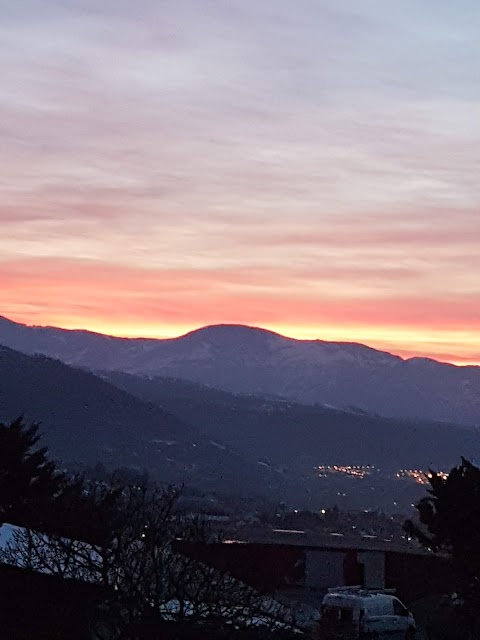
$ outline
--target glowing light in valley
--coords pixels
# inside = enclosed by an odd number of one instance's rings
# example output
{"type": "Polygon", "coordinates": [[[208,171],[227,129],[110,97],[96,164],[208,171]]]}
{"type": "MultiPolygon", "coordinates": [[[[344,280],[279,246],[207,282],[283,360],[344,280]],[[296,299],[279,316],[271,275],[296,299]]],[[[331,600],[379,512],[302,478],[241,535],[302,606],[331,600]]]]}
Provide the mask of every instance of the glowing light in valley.
{"type": "MultiPolygon", "coordinates": [[[[396,478],[401,479],[405,479],[412,480],[416,483],[422,485],[426,485],[432,477],[432,473],[417,469],[403,469],[396,474],[396,478]]],[[[448,472],[440,471],[436,472],[439,477],[445,481],[448,477],[448,472]]]]}
{"type": "Polygon", "coordinates": [[[338,475],[342,475],[362,479],[370,475],[375,471],[375,467],[368,465],[364,466],[360,465],[320,465],[315,468],[319,477],[326,477],[338,475]]]}

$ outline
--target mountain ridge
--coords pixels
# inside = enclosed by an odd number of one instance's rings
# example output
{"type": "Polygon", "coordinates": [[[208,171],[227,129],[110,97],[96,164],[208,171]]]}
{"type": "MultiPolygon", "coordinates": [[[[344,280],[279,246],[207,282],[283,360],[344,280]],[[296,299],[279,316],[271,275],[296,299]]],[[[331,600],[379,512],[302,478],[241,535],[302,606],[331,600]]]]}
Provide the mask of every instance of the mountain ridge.
{"type": "Polygon", "coordinates": [[[144,378],[116,372],[99,372],[100,376],[117,386],[142,399],[156,404],[187,422],[196,424],[207,437],[220,438],[252,459],[256,456],[273,459],[277,463],[293,467],[302,459],[312,458],[302,472],[316,464],[373,464],[384,469],[443,467],[452,466],[464,450],[464,445],[470,448],[477,458],[480,454],[480,430],[432,422],[401,421],[396,419],[319,405],[305,405],[280,399],[251,395],[234,394],[204,387],[198,384],[170,378],[144,378]],[[358,442],[358,433],[362,433],[362,441],[358,442]]]}
{"type": "Polygon", "coordinates": [[[420,357],[407,359],[357,343],[292,339],[269,330],[241,325],[214,325],[194,330],[176,338],[121,338],[83,331],[41,327],[30,327],[4,319],[0,324],[0,343],[26,353],[42,353],[72,365],[92,370],[122,371],[134,375],[171,377],[189,380],[230,392],[248,393],[279,396],[302,403],[331,405],[343,409],[353,406],[368,412],[398,418],[415,418],[456,423],[472,426],[480,424],[480,367],[469,365],[463,367],[420,357]]]}
{"type": "Polygon", "coordinates": [[[41,423],[42,444],[46,444],[54,457],[67,464],[95,465],[100,461],[110,468],[123,467],[146,469],[154,477],[165,482],[194,484],[199,486],[229,489],[238,487],[238,477],[246,477],[245,487],[249,490],[275,483],[278,479],[245,460],[236,451],[220,442],[213,443],[195,427],[154,403],[142,400],[90,372],[75,368],[43,355],[30,356],[0,345],[0,421],[7,423],[21,415],[28,421],[41,423]]]}
{"type": "Polygon", "coordinates": [[[236,323],[221,323],[201,326],[174,337],[160,338],[137,336],[121,336],[99,332],[88,329],[76,328],[70,329],[52,325],[29,324],[16,321],[0,314],[0,329],[2,321],[7,325],[13,325],[21,329],[46,330],[89,336],[123,342],[134,342],[161,343],[179,341],[185,338],[198,336],[225,329],[234,331],[238,330],[245,333],[256,333],[277,338],[294,343],[310,345],[316,344],[321,345],[330,345],[340,347],[350,347],[388,356],[399,361],[408,362],[423,361],[453,367],[457,369],[469,369],[480,370],[480,364],[458,364],[421,355],[405,358],[400,355],[357,341],[345,340],[326,340],[319,338],[297,338],[280,333],[273,330],[255,325],[248,325],[236,323]]]}

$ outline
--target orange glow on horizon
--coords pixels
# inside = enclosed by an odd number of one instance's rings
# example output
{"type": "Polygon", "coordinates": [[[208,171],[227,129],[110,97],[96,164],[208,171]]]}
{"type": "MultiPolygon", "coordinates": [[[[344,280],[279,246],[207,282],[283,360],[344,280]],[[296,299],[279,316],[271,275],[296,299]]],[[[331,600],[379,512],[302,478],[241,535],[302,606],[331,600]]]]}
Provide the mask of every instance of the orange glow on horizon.
{"type": "Polygon", "coordinates": [[[18,314],[8,319],[27,325],[58,327],[71,330],[85,330],[122,338],[170,339],[180,337],[190,332],[212,324],[243,324],[272,331],[286,337],[299,340],[319,340],[331,342],[347,342],[358,343],[408,359],[414,357],[424,357],[461,366],[480,366],[480,358],[471,357],[471,348],[477,348],[477,343],[473,334],[464,337],[464,341],[456,344],[456,352],[449,352],[447,347],[459,337],[452,332],[439,330],[433,331],[421,331],[399,327],[352,326],[326,325],[308,326],[271,324],[259,322],[212,322],[204,323],[146,324],[140,320],[136,323],[123,323],[121,319],[117,321],[93,320],[77,318],[57,317],[38,314],[33,322],[30,314],[18,314]]]}
{"type": "Polygon", "coordinates": [[[407,358],[417,356],[463,365],[480,363],[478,303],[471,292],[428,296],[399,291],[389,295],[361,289],[356,295],[330,284],[312,291],[309,280],[296,279],[292,268],[180,269],[150,269],[67,260],[23,259],[2,263],[1,314],[12,320],[30,325],[62,327],[68,329],[82,329],[122,337],[173,338],[204,326],[218,324],[240,324],[264,328],[295,339],[357,342],[407,358]]]}

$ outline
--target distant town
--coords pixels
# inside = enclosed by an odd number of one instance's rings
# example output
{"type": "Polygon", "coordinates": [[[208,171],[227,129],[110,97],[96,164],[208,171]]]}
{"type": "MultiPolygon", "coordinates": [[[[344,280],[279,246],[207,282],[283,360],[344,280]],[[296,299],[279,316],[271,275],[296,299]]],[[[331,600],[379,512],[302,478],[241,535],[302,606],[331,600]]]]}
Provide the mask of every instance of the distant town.
{"type": "MultiPolygon", "coordinates": [[[[432,476],[432,472],[419,469],[401,469],[392,475],[388,473],[383,473],[382,470],[372,465],[320,465],[315,468],[319,476],[324,478],[337,475],[349,476],[355,478],[363,478],[377,474],[376,475],[392,478],[410,480],[421,485],[425,485],[432,476]]],[[[439,476],[445,479],[449,475],[444,471],[435,471],[439,476]]]]}

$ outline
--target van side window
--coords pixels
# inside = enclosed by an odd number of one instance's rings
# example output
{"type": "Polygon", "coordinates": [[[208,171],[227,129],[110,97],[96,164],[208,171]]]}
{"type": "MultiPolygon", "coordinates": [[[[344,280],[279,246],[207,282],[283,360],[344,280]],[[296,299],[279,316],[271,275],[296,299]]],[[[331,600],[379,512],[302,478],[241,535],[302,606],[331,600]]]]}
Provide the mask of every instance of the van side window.
{"type": "Polygon", "coordinates": [[[341,608],[340,611],[340,618],[341,622],[347,623],[351,623],[353,619],[353,610],[350,608],[341,608]]]}
{"type": "Polygon", "coordinates": [[[353,619],[353,609],[348,607],[333,607],[322,605],[322,616],[325,620],[334,621],[339,621],[343,623],[351,623],[353,619]]]}
{"type": "Polygon", "coordinates": [[[326,620],[334,621],[338,620],[340,615],[340,611],[338,607],[335,607],[323,605],[322,608],[322,617],[326,620]]]}
{"type": "Polygon", "coordinates": [[[394,599],[393,601],[394,615],[401,616],[406,616],[408,615],[408,611],[402,603],[398,600],[394,599]]]}

